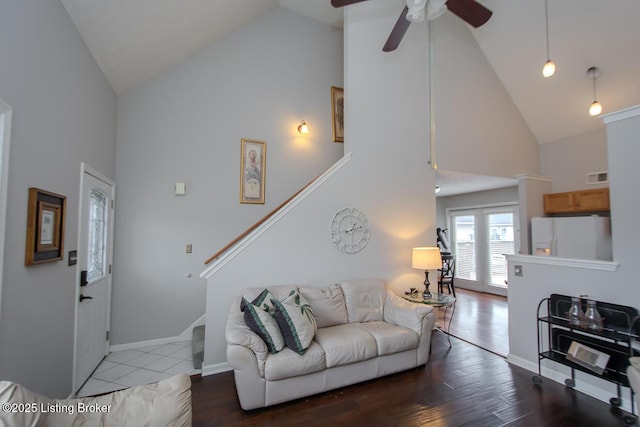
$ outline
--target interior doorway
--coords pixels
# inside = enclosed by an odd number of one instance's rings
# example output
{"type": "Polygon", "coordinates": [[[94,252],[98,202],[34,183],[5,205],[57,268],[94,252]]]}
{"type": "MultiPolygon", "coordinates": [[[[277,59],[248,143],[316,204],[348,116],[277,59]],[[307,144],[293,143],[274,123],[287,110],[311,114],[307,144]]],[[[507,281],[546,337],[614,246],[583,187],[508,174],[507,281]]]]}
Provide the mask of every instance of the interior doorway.
{"type": "Polygon", "coordinates": [[[109,350],[109,333],[111,298],[114,216],[115,208],[115,183],[83,163],[81,167],[81,173],[78,238],[77,271],[78,283],[76,297],[75,347],[73,380],[74,392],[78,391],[107,354],[109,350]]]}

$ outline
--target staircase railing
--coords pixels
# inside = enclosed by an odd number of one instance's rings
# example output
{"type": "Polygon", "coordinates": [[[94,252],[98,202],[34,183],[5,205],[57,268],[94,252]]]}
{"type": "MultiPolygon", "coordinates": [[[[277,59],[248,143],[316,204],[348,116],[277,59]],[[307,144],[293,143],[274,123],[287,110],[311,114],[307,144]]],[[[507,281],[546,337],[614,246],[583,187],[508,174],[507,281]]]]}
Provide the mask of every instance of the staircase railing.
{"type": "Polygon", "coordinates": [[[351,153],[348,153],[328,169],[279,205],[215,253],[205,261],[205,265],[212,264],[199,276],[208,277],[211,275],[265,231],[273,225],[289,211],[303,200],[331,176],[346,164],[351,158],[351,153]]]}

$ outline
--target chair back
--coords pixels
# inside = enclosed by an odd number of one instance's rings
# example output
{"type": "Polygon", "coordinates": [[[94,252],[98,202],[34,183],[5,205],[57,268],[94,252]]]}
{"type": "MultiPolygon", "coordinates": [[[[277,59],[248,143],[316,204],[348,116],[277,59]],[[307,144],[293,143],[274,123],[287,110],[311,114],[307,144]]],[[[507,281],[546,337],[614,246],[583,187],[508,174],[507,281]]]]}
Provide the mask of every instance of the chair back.
{"type": "Polygon", "coordinates": [[[452,279],[455,275],[455,256],[450,254],[442,254],[442,262],[441,277],[444,279],[452,279]]]}

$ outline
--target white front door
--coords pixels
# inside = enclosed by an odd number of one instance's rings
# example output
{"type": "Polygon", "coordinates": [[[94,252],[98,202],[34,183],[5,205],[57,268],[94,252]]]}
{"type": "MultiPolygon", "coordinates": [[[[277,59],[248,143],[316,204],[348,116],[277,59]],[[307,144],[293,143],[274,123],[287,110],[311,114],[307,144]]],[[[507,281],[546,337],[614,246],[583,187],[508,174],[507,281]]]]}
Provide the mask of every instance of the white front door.
{"type": "Polygon", "coordinates": [[[76,330],[74,364],[74,392],[77,392],[108,352],[109,344],[109,333],[111,290],[111,271],[115,186],[112,181],[82,163],[77,263],[78,285],[76,308],[76,330]]]}

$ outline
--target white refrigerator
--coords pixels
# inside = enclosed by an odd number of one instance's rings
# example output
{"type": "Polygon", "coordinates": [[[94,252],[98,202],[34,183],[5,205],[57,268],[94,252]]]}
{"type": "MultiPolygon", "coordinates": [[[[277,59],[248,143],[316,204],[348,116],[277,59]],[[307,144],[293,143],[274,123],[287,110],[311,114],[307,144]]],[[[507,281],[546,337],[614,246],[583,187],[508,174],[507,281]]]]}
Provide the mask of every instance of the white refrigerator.
{"type": "Polygon", "coordinates": [[[545,256],[553,256],[565,258],[574,258],[592,260],[612,260],[612,250],[610,218],[597,216],[566,217],[532,217],[531,222],[531,233],[532,255],[545,256]]]}

